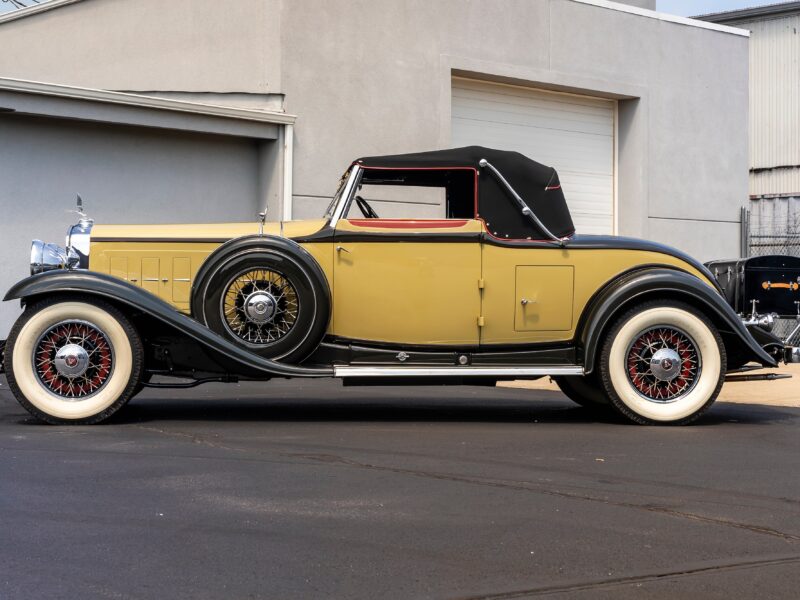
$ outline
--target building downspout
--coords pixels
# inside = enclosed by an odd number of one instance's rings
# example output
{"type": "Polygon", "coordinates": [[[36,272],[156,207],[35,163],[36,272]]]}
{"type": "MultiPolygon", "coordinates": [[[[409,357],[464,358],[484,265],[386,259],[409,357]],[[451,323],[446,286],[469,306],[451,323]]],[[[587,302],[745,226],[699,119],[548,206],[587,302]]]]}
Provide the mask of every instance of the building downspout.
{"type": "Polygon", "coordinates": [[[293,206],[293,124],[285,124],[283,128],[283,172],[282,176],[283,186],[283,203],[281,221],[288,221],[292,220],[293,206]]]}

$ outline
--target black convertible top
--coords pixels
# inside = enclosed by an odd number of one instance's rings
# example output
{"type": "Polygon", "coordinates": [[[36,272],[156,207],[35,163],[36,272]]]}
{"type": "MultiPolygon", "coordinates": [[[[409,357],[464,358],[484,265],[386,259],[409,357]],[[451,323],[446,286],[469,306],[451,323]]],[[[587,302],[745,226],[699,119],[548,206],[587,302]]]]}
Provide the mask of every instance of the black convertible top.
{"type": "Polygon", "coordinates": [[[483,218],[492,234],[501,238],[517,239],[542,238],[546,237],[522,212],[506,188],[489,169],[480,167],[480,159],[485,159],[499,171],[544,225],[558,237],[570,237],[575,230],[556,170],[536,162],[517,152],[496,150],[477,146],[407,154],[359,158],[356,163],[366,168],[387,169],[425,169],[474,168],[478,174],[478,217],[483,218]]]}

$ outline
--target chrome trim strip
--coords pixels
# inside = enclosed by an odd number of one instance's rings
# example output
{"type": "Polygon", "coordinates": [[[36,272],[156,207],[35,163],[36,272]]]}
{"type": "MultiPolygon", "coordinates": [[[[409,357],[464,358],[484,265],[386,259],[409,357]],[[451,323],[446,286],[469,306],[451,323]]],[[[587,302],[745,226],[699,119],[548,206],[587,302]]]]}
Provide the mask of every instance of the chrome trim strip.
{"type": "Polygon", "coordinates": [[[165,237],[118,237],[114,238],[108,237],[95,237],[94,241],[100,243],[214,243],[221,244],[229,241],[234,238],[228,237],[201,237],[187,238],[165,237]]]}
{"type": "Polygon", "coordinates": [[[447,377],[454,376],[479,377],[494,377],[567,376],[577,376],[584,375],[584,370],[582,366],[562,366],[554,365],[551,366],[480,367],[463,366],[441,367],[385,366],[334,366],[334,376],[342,378],[353,377],[447,377]]]}
{"type": "Polygon", "coordinates": [[[528,205],[524,201],[497,168],[485,159],[481,159],[478,164],[483,168],[488,168],[490,171],[515,199],[519,206],[523,215],[527,216],[551,241],[558,244],[563,247],[569,238],[560,238],[554,235],[539,219],[528,205]]]}

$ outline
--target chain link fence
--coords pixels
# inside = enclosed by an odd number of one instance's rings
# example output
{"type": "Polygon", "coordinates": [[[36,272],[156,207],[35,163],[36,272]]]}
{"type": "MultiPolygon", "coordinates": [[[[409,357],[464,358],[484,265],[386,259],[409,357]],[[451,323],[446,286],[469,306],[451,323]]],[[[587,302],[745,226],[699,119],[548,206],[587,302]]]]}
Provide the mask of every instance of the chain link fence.
{"type": "Polygon", "coordinates": [[[760,256],[780,254],[785,255],[800,256],[800,197],[781,197],[779,198],[764,198],[752,200],[748,209],[743,209],[742,217],[743,237],[746,242],[742,250],[745,256],[760,256]]]}
{"type": "MultiPolygon", "coordinates": [[[[748,257],[778,255],[800,256],[800,197],[790,197],[786,198],[764,198],[751,201],[750,208],[742,210],[742,255],[748,257]]],[[[782,339],[786,339],[800,322],[796,319],[778,319],[773,332],[782,339]]],[[[796,332],[788,342],[794,345],[800,344],[800,332],[796,332]]]]}

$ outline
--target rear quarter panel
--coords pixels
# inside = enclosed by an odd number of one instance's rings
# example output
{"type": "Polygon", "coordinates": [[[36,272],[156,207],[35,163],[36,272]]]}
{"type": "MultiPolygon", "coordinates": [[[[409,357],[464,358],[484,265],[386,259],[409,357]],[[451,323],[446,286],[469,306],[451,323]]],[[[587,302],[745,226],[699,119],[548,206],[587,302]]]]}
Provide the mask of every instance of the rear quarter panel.
{"type": "Polygon", "coordinates": [[[519,344],[569,341],[573,339],[581,316],[593,296],[609,282],[634,268],[646,266],[661,266],[680,269],[693,275],[713,287],[702,273],[679,258],[658,252],[624,249],[512,247],[485,244],[482,251],[484,287],[482,313],[486,321],[481,333],[481,344],[519,344]],[[553,272],[564,273],[566,268],[572,268],[572,293],[568,295],[562,287],[571,284],[563,277],[549,278],[547,269],[538,270],[543,275],[538,282],[526,279],[526,289],[518,289],[518,270],[525,267],[557,267],[553,272]],[[536,323],[537,303],[545,312],[534,329],[531,325],[520,327],[520,303],[523,297],[538,302],[526,305],[526,323],[536,323]]]}

